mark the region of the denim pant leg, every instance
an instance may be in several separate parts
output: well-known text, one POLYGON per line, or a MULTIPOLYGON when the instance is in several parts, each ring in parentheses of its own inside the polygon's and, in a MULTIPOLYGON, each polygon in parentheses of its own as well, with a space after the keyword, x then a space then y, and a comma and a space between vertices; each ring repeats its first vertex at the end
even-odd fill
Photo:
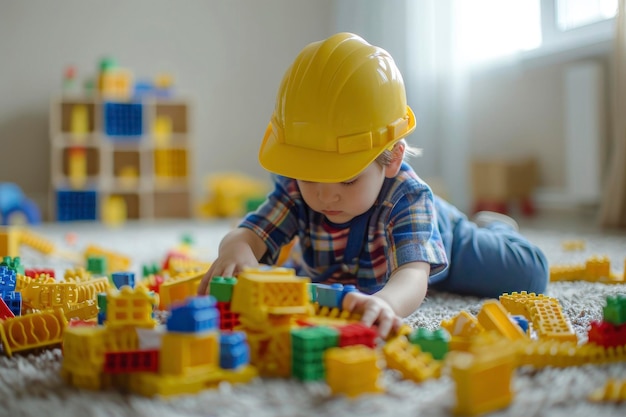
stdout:
POLYGON ((449 259, 449 268, 431 278, 431 288, 456 293, 495 298, 504 293, 519 292, 523 291, 541 293, 545 291, 549 278, 548 262, 543 252, 510 226, 502 223, 494 223, 484 228, 480 228, 454 207, 441 200, 436 202, 440 230, 449 259))

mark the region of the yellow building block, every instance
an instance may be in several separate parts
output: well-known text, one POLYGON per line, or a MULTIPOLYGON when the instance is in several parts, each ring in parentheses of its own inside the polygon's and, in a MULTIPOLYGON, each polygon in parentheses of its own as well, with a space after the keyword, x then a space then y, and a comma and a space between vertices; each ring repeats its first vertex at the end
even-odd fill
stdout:
POLYGON ((454 413, 458 415, 477 415, 505 408, 510 404, 514 396, 511 385, 516 366, 516 357, 514 347, 506 340, 501 338, 501 342, 492 343, 489 347, 482 346, 477 351, 465 352, 450 352, 446 360, 450 367, 452 377, 456 384, 456 396, 457 400, 454 413))
POLYGON ((324 361, 326 369, 326 379, 332 393, 336 395, 341 394, 350 397, 355 397, 367 393, 379 393, 383 391, 382 387, 379 383, 379 378, 381 374, 381 370, 378 364, 378 356, 376 351, 363 345, 356 345, 340 348, 331 348, 326 350, 324 354, 324 361))
POLYGON ((477 316, 479 323, 487 330, 494 331, 510 340, 523 339, 527 337, 523 330, 517 324, 513 322, 506 310, 498 300, 487 300, 483 303, 482 307, 477 316))
POLYGON ((309 300, 308 286, 310 279, 296 276, 294 269, 280 268, 270 268, 266 269, 256 268, 247 268, 237 276, 238 282, 234 289, 231 305, 231 310, 236 313, 240 313, 253 326, 264 327, 269 315, 312 315, 313 307, 309 300))
POLYGON ((537 300, 532 303, 529 311, 533 326, 540 340, 541 339, 547 339, 577 342, 577 336, 572 327, 567 317, 563 312, 559 302, 555 299, 546 299, 544 300, 537 300))
POLYGON ((159 356, 159 373, 167 375, 183 375, 187 376, 207 374, 219 367, 219 334, 210 330, 209 332, 193 333, 187 333, 167 332, 163 334, 159 356))
POLYGON ((132 265, 132 261, 130 257, 113 251, 102 248, 96 245, 89 245, 84 252, 84 257, 85 261, 91 256, 101 256, 106 257, 107 273, 113 272, 126 271, 130 269, 132 265))
POLYGON ((431 354, 422 352, 419 346, 413 344, 404 336, 399 336, 387 342, 383 348, 383 354, 388 368, 399 371, 404 378, 420 383, 427 379, 440 377, 442 364, 440 361, 434 360, 431 354))
POLYGON ((97 374, 103 371, 105 356, 105 346, 104 342, 106 329, 101 326, 78 326, 74 327, 68 327, 65 331, 63 337, 63 361, 62 366, 68 373, 78 373, 88 371, 97 374))
POLYGON ((151 397, 157 396, 167 398, 179 395, 188 394, 194 394, 204 390, 217 387, 220 382, 225 381, 233 384, 246 383, 259 375, 254 367, 248 365, 232 370, 225 370, 216 368, 205 373, 201 373, 190 375, 166 375, 150 373, 136 373, 129 375, 129 387, 130 391, 144 396, 151 397))
POLYGON ((199 274, 194 273, 189 276, 185 277, 182 274, 175 278, 171 278, 162 283, 159 288, 159 310, 168 310, 175 302, 182 302, 189 297, 196 296, 199 285, 205 271, 199 274))
POLYGON ((67 321, 61 309, 56 309, 47 311, 34 313, 7 319, 0 323, 0 339, 3 344, 5 354, 10 357, 15 352, 61 344, 67 321))
POLYGON ((22 300, 24 304, 33 309, 43 310, 57 307, 62 308, 68 304, 72 304, 78 302, 78 292, 76 283, 57 282, 49 283, 42 283, 34 282, 22 289, 22 300))
POLYGON ((451 336, 458 336, 468 338, 481 333, 485 331, 484 327, 478 322, 477 318, 467 311, 462 311, 450 319, 441 321, 441 326, 449 332, 451 336))
POLYGON ((111 289, 107 294, 107 304, 106 327, 121 326, 133 326, 147 328, 151 328, 156 327, 157 323, 152 314, 156 303, 156 297, 148 291, 145 287, 138 287, 134 289, 128 286, 123 286, 120 290, 111 289))
POLYGON ((13 226, 0 226, 0 257, 7 257, 5 256, 14 257, 19 256, 20 240, 21 237, 19 229, 13 226))

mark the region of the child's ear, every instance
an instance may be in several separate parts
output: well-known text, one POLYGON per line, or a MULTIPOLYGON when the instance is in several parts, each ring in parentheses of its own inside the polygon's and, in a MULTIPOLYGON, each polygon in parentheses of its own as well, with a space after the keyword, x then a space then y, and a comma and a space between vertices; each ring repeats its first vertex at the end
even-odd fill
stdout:
POLYGON ((398 173, 401 167, 404 158, 405 146, 404 142, 399 142, 393 147, 392 151, 392 156, 391 161, 389 165, 385 167, 385 175, 387 178, 391 178, 395 177, 398 173))

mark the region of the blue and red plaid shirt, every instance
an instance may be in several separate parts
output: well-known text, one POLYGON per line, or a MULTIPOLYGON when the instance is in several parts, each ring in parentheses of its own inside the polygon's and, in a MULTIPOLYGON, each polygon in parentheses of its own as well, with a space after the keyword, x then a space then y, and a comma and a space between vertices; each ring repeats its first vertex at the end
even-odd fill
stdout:
POLYGON ((297 236, 301 253, 299 265, 294 265, 300 275, 309 277, 314 282, 353 284, 361 291, 371 293, 381 288, 398 267, 411 262, 429 262, 431 276, 447 268, 448 262, 437 223, 433 194, 428 185, 422 181, 408 164, 403 163, 397 177, 386 178, 374 206, 370 209, 367 221, 366 231, 356 264, 344 261, 344 255, 351 226, 355 220, 340 225, 329 222, 324 215, 309 208, 303 199, 296 180, 275 175, 275 189, 255 212, 248 214, 239 226, 250 229, 265 241, 268 250, 261 262, 272 264, 276 262, 281 248, 297 236), (333 265, 342 265, 331 276, 320 278, 333 265))

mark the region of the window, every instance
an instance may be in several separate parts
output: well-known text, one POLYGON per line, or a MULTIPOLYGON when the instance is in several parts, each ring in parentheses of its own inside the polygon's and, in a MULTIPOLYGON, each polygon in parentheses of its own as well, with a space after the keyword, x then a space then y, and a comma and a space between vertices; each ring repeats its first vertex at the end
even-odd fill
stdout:
POLYGON ((616 14, 617 8, 617 0, 556 0, 557 5, 556 22, 558 29, 565 31, 613 18, 616 14))

